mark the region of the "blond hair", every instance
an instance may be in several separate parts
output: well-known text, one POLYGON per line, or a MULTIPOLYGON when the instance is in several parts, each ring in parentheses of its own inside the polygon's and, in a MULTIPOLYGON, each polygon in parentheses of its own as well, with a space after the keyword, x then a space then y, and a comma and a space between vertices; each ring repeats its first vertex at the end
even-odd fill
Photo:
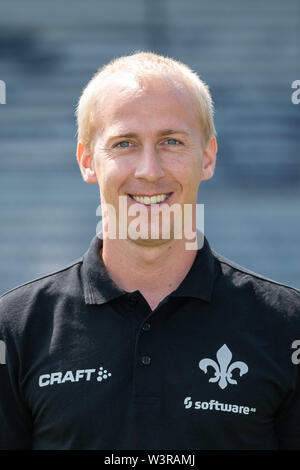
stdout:
POLYGON ((196 102, 197 113, 203 135, 203 143, 205 147, 209 140, 216 132, 213 120, 214 110, 212 98, 208 87, 200 78, 198 74, 182 62, 169 57, 163 56, 150 52, 136 52, 130 55, 118 57, 112 60, 97 71, 84 89, 80 98, 76 109, 77 125, 77 134, 78 140, 91 151, 93 146, 93 138, 97 129, 99 113, 98 104, 101 93, 101 86, 105 79, 116 73, 124 72, 132 74, 136 80, 142 80, 148 77, 161 77, 174 79, 184 83, 192 95, 196 102))

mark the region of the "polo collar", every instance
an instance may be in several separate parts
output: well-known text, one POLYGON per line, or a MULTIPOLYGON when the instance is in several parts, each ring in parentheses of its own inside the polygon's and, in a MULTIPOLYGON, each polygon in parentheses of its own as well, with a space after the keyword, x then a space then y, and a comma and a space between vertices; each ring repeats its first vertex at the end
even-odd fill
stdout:
MULTIPOLYGON (((100 254, 100 250, 103 245, 103 240, 95 236, 92 240, 89 248, 83 257, 82 270, 82 278, 84 294, 86 304, 103 304, 118 297, 129 294, 129 292, 122 289, 110 278, 100 254)), ((194 261, 188 273, 179 286, 169 295, 173 297, 192 297, 201 299, 209 302, 211 299, 215 280, 217 273, 217 262, 206 238, 204 237, 203 247, 198 250, 194 261)))

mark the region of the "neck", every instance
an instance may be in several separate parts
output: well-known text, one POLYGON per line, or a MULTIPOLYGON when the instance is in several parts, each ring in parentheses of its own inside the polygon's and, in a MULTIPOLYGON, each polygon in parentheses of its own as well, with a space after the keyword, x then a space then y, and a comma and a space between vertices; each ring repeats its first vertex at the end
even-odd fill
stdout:
POLYGON ((187 274, 191 267, 197 254, 197 250, 185 250, 185 240, 169 240, 165 243, 155 246, 143 246, 129 240, 115 240, 105 239, 103 242, 102 257, 106 268, 110 276, 115 283, 125 291, 132 292, 138 289, 152 308, 156 307, 160 301, 177 288, 187 274))

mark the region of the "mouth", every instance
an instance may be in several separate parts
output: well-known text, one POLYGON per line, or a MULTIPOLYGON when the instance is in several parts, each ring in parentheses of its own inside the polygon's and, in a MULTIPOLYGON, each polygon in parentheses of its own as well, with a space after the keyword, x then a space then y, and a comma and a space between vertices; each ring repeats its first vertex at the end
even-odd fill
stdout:
POLYGON ((149 196, 145 195, 134 195, 128 194, 128 195, 131 199, 137 203, 142 204, 148 206, 159 205, 165 203, 170 198, 173 193, 174 192, 169 192, 171 193, 163 193, 155 195, 149 196))

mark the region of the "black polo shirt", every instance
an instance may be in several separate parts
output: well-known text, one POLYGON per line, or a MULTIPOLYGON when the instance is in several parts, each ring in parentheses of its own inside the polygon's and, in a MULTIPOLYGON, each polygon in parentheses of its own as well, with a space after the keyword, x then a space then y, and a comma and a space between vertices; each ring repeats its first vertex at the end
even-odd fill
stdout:
POLYGON ((300 338, 300 292, 253 273, 212 252, 206 239, 189 272, 178 288, 164 299, 153 312, 139 290, 131 293, 121 289, 111 280, 99 255, 102 241, 95 237, 83 258, 60 270, 16 288, 0 297, 0 448, 5 449, 173 449, 272 449, 285 448, 300 449, 300 408, 299 367, 292 359, 292 343, 300 338))

